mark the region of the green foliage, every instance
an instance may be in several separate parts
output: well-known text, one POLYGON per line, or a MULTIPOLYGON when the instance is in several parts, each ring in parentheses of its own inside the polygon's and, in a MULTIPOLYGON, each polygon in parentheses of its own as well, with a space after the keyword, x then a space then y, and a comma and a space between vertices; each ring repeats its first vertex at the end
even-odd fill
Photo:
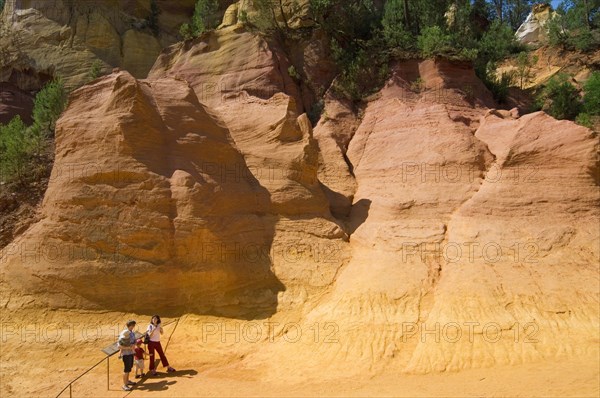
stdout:
POLYGON ((550 20, 546 26, 550 44, 556 46, 566 49, 575 49, 581 51, 590 51, 600 46, 597 38, 600 21, 600 0, 567 0, 562 2, 556 10, 556 16, 550 20))
MULTIPOLYGON (((453 0, 419 0, 417 1, 408 1, 408 5, 410 24, 415 34, 423 33, 423 30, 428 27, 437 26, 445 26, 446 22, 446 18, 445 13, 454 2, 453 0)), ((466 3, 461 3, 461 8, 464 4, 466 3)))
POLYGON ((22 181, 28 178, 34 180, 38 177, 38 173, 47 173, 49 160, 45 158, 49 148, 57 119, 65 108, 67 95, 61 80, 56 78, 45 86, 36 96, 32 115, 33 124, 27 128, 18 115, 5 126, 0 125, 0 179, 5 182, 22 181))
MULTIPOLYGON (((514 31, 525 19, 533 6, 534 0, 474 0, 467 2, 457 2, 453 0, 389 0, 381 2, 370 0, 310 0, 310 9, 314 20, 330 37, 333 57, 340 69, 337 82, 351 97, 356 98, 365 78, 369 80, 365 71, 370 70, 371 76, 378 75, 382 65, 386 65, 390 57, 402 56, 419 53, 423 58, 440 56, 453 59, 472 60, 477 74, 492 92, 497 100, 502 102, 506 100, 509 86, 516 83, 523 88, 531 77, 532 65, 537 61, 524 53, 518 57, 518 65, 516 74, 495 75, 496 66, 509 55, 527 50, 514 38, 514 31)), ((566 41, 574 48, 589 49, 594 47, 593 38, 594 20, 600 19, 592 6, 600 0, 567 0, 573 10, 581 10, 581 4, 588 3, 589 29, 581 23, 581 12, 572 11, 574 19, 579 18, 577 40, 566 41)))
POLYGON ((527 52, 520 52, 517 57, 517 65, 516 76, 519 82, 520 88, 523 89, 524 83, 528 83, 533 75, 531 70, 533 66, 538 60, 537 56, 530 57, 527 52))
POLYGON ((291 78, 298 81, 301 80, 301 76, 298 73, 294 65, 290 65, 288 68, 288 73, 291 78))
POLYGON ((600 116, 600 71, 594 71, 590 77, 586 82, 583 88, 584 92, 583 101, 583 107, 586 113, 592 115, 596 115, 600 116))
POLYGON ((488 71, 482 80, 486 86, 491 92, 495 100, 499 103, 506 103, 509 92, 509 87, 514 84, 515 78, 514 73, 510 72, 504 72, 498 77, 494 75, 492 71, 488 71))
POLYGON ((581 113, 575 118, 575 122, 580 125, 590 128, 593 128, 593 122, 592 118, 590 114, 583 112, 585 113, 581 113))
POLYGON ((36 96, 32 113, 33 123, 30 129, 34 140, 42 141, 49 136, 54 131, 56 121, 66 106, 67 94, 62 81, 60 78, 55 78, 45 86, 36 96))
POLYGON ((483 33, 477 44, 478 52, 477 57, 474 63, 476 73, 486 86, 492 93, 496 101, 501 103, 505 103, 508 95, 508 89, 514 82, 516 78, 515 73, 503 73, 500 77, 496 76, 495 71, 498 63, 509 55, 521 49, 521 47, 516 40, 512 29, 506 24, 497 19, 493 21, 488 30, 483 33))
POLYGON ((101 77, 102 69, 102 62, 99 60, 95 60, 92 64, 88 76, 89 74, 89 80, 91 81, 97 79, 100 75, 101 77))
POLYGON ((218 0, 198 0, 196 4, 195 9, 194 15, 192 19, 192 26, 194 29, 197 36, 205 31, 213 29, 218 26, 218 16, 217 14, 219 5, 218 0))
POLYGON ((362 47, 381 30, 381 22, 383 13, 383 9, 374 5, 373 0, 313 0, 309 3, 311 7, 310 11, 318 25, 322 28, 343 47, 352 47, 350 51, 357 50, 358 47, 362 47))
POLYGON ((573 120, 577 115, 581 108, 580 98, 577 88, 569 81, 569 77, 564 74, 560 74, 553 77, 547 84, 538 96, 536 102, 538 106, 549 114, 557 119, 568 119, 573 120))
POLYGON ((158 21, 161 11, 158 5, 156 0, 151 0, 150 5, 150 14, 147 19, 147 24, 155 36, 158 36, 160 31, 159 28, 158 21))
POLYGON ((563 8, 556 9, 557 14, 551 19, 547 22, 546 27, 547 30, 549 43, 554 46, 559 46, 565 48, 568 46, 568 37, 565 17, 564 16, 565 12, 563 8))
POLYGON ((519 48, 519 45, 515 38, 513 31, 508 25, 503 23, 498 20, 493 21, 488 30, 484 33, 479 41, 478 45, 480 58, 485 61, 485 65, 489 62, 497 63, 498 62, 519 48))
POLYGON ((385 4, 382 22, 383 29, 383 33, 387 46, 393 48, 410 49, 414 49, 416 43, 415 42, 414 37, 410 30, 409 20, 405 17, 404 6, 407 4, 405 0, 388 0, 385 4))
POLYGON ((481 24, 485 21, 492 20, 491 15, 491 5, 485 0, 474 0, 471 6, 471 12, 470 19, 473 25, 477 25, 478 37, 482 36, 478 33, 483 33, 484 28, 481 24))
POLYGON ((410 86, 412 91, 417 92, 417 93, 423 91, 424 87, 424 82, 421 77, 418 77, 415 81, 411 82, 411 84, 410 86))
POLYGON ((583 87, 583 101, 581 101, 578 90, 570 81, 569 76, 565 74, 561 74, 554 76, 537 96, 535 105, 537 109, 541 109, 558 119, 564 119, 575 120, 576 123, 591 128, 594 126, 594 121, 600 121, 600 72, 594 71, 583 87))
POLYGON ((333 0, 310 0, 309 5, 310 9, 314 16, 321 16, 330 8, 333 3, 333 0))
POLYGON ((179 35, 185 40, 189 40, 195 38, 192 28, 190 24, 186 23, 185 23, 180 26, 179 35))
POLYGON ((4 182, 22 178, 32 149, 30 140, 27 139, 26 133, 27 128, 19 116, 15 116, 7 125, 0 124, 0 180, 4 182))
POLYGON ((330 43, 331 54, 340 71, 336 84, 336 88, 351 99, 357 100, 368 94, 384 80, 383 76, 387 77, 387 69, 388 55, 383 37, 381 24, 383 13, 383 7, 376 7, 372 0, 311 0, 310 5, 310 11, 317 24, 331 38, 330 43))
POLYGON ((503 20, 507 22, 512 28, 515 32, 519 27, 525 20, 528 15, 531 11, 534 4, 539 2, 539 0, 506 0, 505 12, 505 16, 503 20))
POLYGON ((185 23, 181 25, 179 33, 185 41, 199 36, 204 32, 216 28, 218 25, 218 16, 217 14, 219 5, 218 0, 197 0, 192 20, 190 24, 185 23))
POLYGON ((490 6, 490 16, 494 19, 507 24, 515 31, 524 21, 534 5, 538 1, 532 0, 492 0, 489 2, 490 6))
POLYGON ((5 0, 0 0, 0 12, 2 12, 4 8, 5 2, 5 0))
POLYGON ((244 24, 247 24, 248 22, 248 15, 246 10, 241 10, 239 16, 239 21, 244 24))
POLYGON ((301 7, 297 0, 288 1, 282 0, 253 0, 253 4, 256 12, 251 18, 245 17, 248 23, 262 32, 268 33, 276 31, 284 36, 289 35, 291 31, 288 21, 292 18, 300 13, 301 7))
POLYGON ((580 51, 588 51, 594 48, 598 45, 590 29, 583 27, 573 33, 569 41, 570 45, 576 49, 580 51))
POLYGON ((418 36, 417 40, 419 49, 420 49, 424 57, 430 57, 448 54, 452 51, 452 39, 450 35, 444 33, 444 31, 438 26, 433 26, 423 29, 422 34, 418 36))

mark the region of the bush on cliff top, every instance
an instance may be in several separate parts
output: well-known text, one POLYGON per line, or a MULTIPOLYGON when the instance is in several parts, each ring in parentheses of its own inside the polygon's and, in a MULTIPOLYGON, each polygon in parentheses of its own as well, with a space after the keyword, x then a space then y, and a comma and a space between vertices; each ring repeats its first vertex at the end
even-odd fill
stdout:
POLYGON ((591 115, 600 115, 600 71, 594 71, 590 77, 585 84, 584 87, 583 105, 585 112, 591 115))
POLYGON ((4 182, 21 182, 38 180, 41 174, 49 174, 51 163, 48 159, 56 122, 66 105, 67 94, 61 79, 57 78, 46 85, 36 96, 32 115, 33 123, 29 128, 24 124, 19 116, 14 117, 7 125, 0 125, 0 180, 4 182))
MULTIPOLYGON (((388 0, 382 4, 369 0, 353 0, 342 2, 338 0, 311 0, 310 4, 313 18, 318 26, 326 31, 331 39, 332 54, 340 70, 338 82, 349 92, 361 91, 366 81, 375 87, 382 83, 386 65, 392 57, 432 57, 441 56, 447 58, 473 61, 478 76, 493 90, 497 91, 497 97, 506 97, 508 79, 495 80, 491 73, 496 67, 497 63, 510 54, 523 49, 516 42, 512 28, 490 12, 491 7, 483 0, 462 4, 458 8, 451 0, 443 0, 434 2, 423 0, 410 1, 404 0, 388 0)), ((374 90, 367 90, 364 95, 374 90)))
POLYGON ((585 51, 589 51, 598 48, 600 44, 598 28, 600 28, 600 0, 567 0, 561 2, 557 8, 555 17, 550 20, 546 26, 547 31, 550 44, 556 46, 566 49, 585 51))
POLYGON ((180 28, 180 35, 186 40, 197 37, 206 31, 217 27, 219 23, 217 16, 218 8, 219 5, 218 0, 197 0, 191 22, 190 24, 186 23, 182 24, 180 28))
POLYGON ((578 90, 569 80, 569 76, 565 74, 560 74, 551 78, 547 84, 538 96, 536 100, 538 107, 557 119, 567 119, 574 120, 581 109, 581 104, 578 90))

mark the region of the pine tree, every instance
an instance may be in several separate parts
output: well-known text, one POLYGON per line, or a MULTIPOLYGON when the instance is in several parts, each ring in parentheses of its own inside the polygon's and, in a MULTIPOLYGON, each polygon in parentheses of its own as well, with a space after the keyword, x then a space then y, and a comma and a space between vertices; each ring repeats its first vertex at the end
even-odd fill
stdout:
POLYGON ((218 21, 217 14, 219 5, 218 0, 198 0, 195 5, 194 14, 193 13, 191 24, 183 24, 180 28, 180 34, 186 39, 197 37, 206 31, 216 28, 218 25, 218 21))

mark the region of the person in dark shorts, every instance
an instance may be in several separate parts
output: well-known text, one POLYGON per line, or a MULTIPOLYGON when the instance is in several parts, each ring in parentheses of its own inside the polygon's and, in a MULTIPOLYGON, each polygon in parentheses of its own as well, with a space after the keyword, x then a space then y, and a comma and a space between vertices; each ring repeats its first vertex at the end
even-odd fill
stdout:
POLYGON ((134 360, 134 351, 136 339, 135 334, 133 330, 136 324, 135 320, 129 320, 126 325, 126 327, 119 336, 118 345, 120 352, 120 358, 122 358, 124 364, 123 383, 122 389, 125 391, 131 391, 131 385, 135 385, 136 383, 128 379, 133 366, 134 360))

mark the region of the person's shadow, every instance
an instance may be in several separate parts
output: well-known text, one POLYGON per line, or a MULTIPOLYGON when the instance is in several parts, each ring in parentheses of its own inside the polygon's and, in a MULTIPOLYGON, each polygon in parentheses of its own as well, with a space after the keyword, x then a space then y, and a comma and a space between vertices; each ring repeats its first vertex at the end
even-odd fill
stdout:
POLYGON ((163 391, 168 390, 169 386, 170 386, 176 383, 176 381, 160 380, 161 381, 151 382, 144 382, 143 384, 139 384, 135 386, 135 390, 144 391, 163 391))
POLYGON ((145 379, 151 380, 152 379, 158 379, 176 377, 180 377, 191 378, 199 373, 197 371, 193 369, 186 369, 184 370, 178 370, 174 372, 157 372, 157 374, 153 376, 145 376, 145 379))
POLYGON ((152 376, 145 375, 141 381, 136 387, 135 390, 146 391, 163 391, 168 390, 169 387, 177 382, 176 380, 167 380, 173 377, 180 377, 191 378, 199 373, 198 371, 191 369, 187 369, 185 370, 181 370, 169 373, 162 372, 152 376))

